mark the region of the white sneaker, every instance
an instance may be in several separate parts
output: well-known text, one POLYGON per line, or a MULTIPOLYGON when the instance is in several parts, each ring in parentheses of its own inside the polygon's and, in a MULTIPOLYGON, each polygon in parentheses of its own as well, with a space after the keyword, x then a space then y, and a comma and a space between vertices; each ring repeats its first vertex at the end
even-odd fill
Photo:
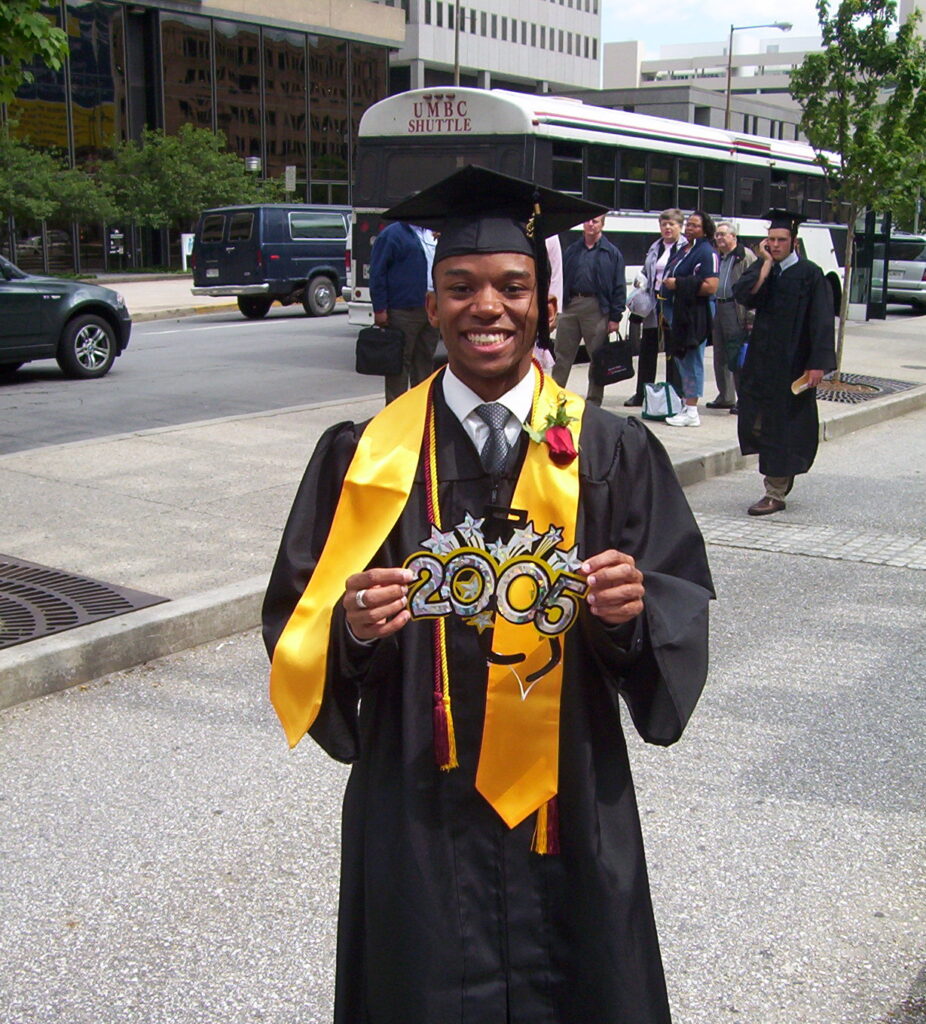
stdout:
POLYGON ((696 406, 690 406, 686 405, 682 412, 665 420, 666 424, 676 427, 700 427, 700 417, 696 406))

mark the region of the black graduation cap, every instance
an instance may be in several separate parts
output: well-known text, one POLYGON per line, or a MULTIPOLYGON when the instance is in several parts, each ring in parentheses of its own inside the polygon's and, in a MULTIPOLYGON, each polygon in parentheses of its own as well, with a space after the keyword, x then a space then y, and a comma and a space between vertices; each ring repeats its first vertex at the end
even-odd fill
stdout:
POLYGON ((482 253, 516 252, 533 257, 538 270, 539 330, 541 346, 547 347, 550 338, 546 312, 549 277, 545 240, 582 222, 609 213, 607 207, 478 166, 469 165, 399 203, 383 213, 383 218, 413 224, 440 232, 434 255, 434 265, 449 256, 482 253))
POLYGON ((789 231, 793 237, 797 235, 800 224, 808 219, 802 215, 782 209, 772 208, 765 213, 764 217, 770 221, 769 227, 772 229, 784 229, 789 231))

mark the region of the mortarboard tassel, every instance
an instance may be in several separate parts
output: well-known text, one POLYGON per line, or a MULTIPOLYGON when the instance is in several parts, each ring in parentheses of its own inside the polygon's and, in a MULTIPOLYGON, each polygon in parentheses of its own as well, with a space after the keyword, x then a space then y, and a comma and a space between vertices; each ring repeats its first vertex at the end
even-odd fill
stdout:
POLYGON ((553 796, 537 810, 535 829, 531 846, 532 851, 542 855, 556 855, 560 853, 559 836, 559 818, 557 797, 553 796))

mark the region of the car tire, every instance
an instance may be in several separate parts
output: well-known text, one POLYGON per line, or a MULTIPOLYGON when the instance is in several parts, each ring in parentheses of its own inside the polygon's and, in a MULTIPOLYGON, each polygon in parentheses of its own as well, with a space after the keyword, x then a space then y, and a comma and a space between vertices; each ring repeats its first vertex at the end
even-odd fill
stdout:
POLYGON ((260 296, 239 296, 237 300, 238 307, 241 312, 246 318, 255 320, 262 319, 266 316, 270 309, 272 304, 272 299, 260 296))
POLYGON ((14 373, 17 370, 25 363, 17 361, 18 362, 0 362, 0 376, 14 373))
POLYGON ((81 379, 92 379, 104 377, 111 368, 117 353, 117 343, 114 329, 106 320, 94 315, 75 316, 65 325, 58 348, 56 359, 63 372, 69 377, 81 379))
POLYGON ((336 285, 331 279, 323 275, 319 275, 309 281, 306 286, 303 301, 303 305, 307 314, 311 316, 328 316, 334 311, 337 299, 336 285))

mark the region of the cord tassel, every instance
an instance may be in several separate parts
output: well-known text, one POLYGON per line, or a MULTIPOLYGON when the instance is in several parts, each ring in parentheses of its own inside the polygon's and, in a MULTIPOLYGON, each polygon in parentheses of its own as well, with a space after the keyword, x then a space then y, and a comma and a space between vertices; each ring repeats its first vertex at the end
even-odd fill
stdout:
POLYGON ((540 807, 537 812, 534 835, 532 840, 531 849, 535 852, 542 855, 556 855, 560 854, 558 801, 556 795, 540 807))

